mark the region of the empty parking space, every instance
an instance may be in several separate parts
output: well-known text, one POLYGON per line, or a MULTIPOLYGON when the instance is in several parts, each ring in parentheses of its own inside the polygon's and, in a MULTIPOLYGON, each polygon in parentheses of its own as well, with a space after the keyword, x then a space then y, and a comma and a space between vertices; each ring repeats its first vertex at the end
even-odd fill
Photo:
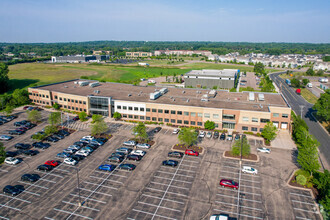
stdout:
POLYGON ((300 190, 296 189, 290 189, 289 191, 289 195, 293 209, 293 213, 296 219, 321 219, 316 205, 314 200, 309 191, 300 190))

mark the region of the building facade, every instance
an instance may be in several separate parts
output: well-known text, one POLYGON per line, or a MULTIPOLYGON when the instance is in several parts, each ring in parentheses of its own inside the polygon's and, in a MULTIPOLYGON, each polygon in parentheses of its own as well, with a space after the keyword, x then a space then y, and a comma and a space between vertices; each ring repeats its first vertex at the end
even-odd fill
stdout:
POLYGON ((51 58, 51 62, 54 63, 78 63, 93 62, 97 62, 109 60, 109 55, 87 55, 89 56, 82 55, 78 55, 76 56, 52 56, 51 58))
POLYGON ((117 112, 121 113, 123 119, 139 121, 148 121, 180 126, 204 127, 204 123, 209 120, 214 122, 217 130, 223 129, 241 131, 261 132, 268 121, 272 121, 279 129, 289 129, 291 116, 291 108, 286 103, 280 94, 264 94, 264 98, 259 100, 257 95, 253 93, 230 93, 226 91, 218 91, 210 96, 208 96, 208 100, 203 100, 204 94, 211 94, 210 90, 171 88, 160 94, 160 88, 154 87, 144 87, 115 83, 100 83, 100 87, 92 88, 89 86, 80 86, 74 81, 68 81, 66 82, 30 88, 29 89, 29 96, 33 103, 44 106, 58 103, 61 108, 79 112, 84 111, 89 114, 100 114, 107 117, 112 117, 113 113, 117 112), (160 95, 155 98, 151 98, 150 94, 158 93, 160 95), (252 102, 249 98, 252 95, 256 97, 252 102))
POLYGON ((152 53, 150 52, 126 52, 126 57, 148 57, 152 56, 152 53))

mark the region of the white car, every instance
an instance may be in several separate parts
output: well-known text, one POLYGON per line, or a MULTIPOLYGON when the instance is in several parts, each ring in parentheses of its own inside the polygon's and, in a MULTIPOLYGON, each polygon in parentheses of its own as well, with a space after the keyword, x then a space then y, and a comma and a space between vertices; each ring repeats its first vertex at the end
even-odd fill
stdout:
POLYGON ((85 150, 81 150, 75 153, 77 155, 85 156, 85 157, 89 155, 90 153, 87 151, 85 150))
POLYGON ((230 141, 234 140, 233 139, 233 136, 230 134, 227 135, 227 140, 230 141))
POLYGON ((208 132, 207 132, 206 136, 207 138, 211 138, 212 136, 212 132, 210 131, 208 132))
POLYGON ((128 146, 135 146, 136 144, 136 142, 134 141, 126 141, 122 144, 128 146))
POLYGON ((141 150, 134 150, 129 154, 134 155, 138 155, 142 157, 146 154, 146 152, 141 150))
POLYGON ((228 215, 220 214, 215 214, 214 216, 213 214, 210 218, 210 220, 228 220, 229 219, 228 215))
POLYGON ((70 149, 79 150, 82 148, 80 146, 76 145, 71 145, 67 148, 70 149))
POLYGON ((85 136, 81 138, 84 139, 85 139, 90 141, 96 139, 92 136, 85 136))
POLYGON ((63 152, 71 154, 76 152, 77 150, 76 149, 68 148, 66 149, 64 149, 63 152))
POLYGON ((0 140, 8 141, 12 139, 14 137, 12 136, 4 135, 0 135, 0 140))
POLYGON ((251 167, 247 166, 243 166, 242 172, 245 173, 254 174, 254 175, 258 173, 259 172, 255 169, 251 167))
POLYGON ((261 147, 256 149, 258 150, 256 151, 265 153, 269 153, 272 151, 268 148, 264 147, 261 147))
POLYGON ((136 147, 140 148, 149 149, 151 146, 150 145, 146 143, 141 143, 143 144, 137 144, 136 147))
POLYGON ((177 134, 181 131, 179 130, 181 129, 177 128, 173 130, 172 134, 177 134))
POLYGON ((71 165, 76 165, 78 162, 75 160, 71 158, 65 158, 63 162, 66 164, 71 165))
POLYGON ((5 159, 5 163, 13 165, 18 164, 20 161, 16 158, 12 157, 8 157, 5 159))
POLYGON ((206 137, 205 136, 205 131, 200 131, 199 133, 199 137, 202 138, 206 137))

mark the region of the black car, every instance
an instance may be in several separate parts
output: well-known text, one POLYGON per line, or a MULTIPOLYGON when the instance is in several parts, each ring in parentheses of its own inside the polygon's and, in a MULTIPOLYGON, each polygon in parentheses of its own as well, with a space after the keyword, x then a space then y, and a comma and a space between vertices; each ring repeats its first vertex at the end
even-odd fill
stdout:
POLYGON ((53 133, 53 137, 55 137, 62 140, 63 138, 64 140, 65 136, 61 135, 58 133, 54 134, 53 133))
POLYGON ((97 138, 94 140, 99 141, 105 143, 109 140, 105 138, 97 138))
POLYGON ((10 130, 7 132, 11 135, 20 135, 24 133, 24 131, 18 130, 10 130))
POLYGON ((123 161, 124 159, 124 157, 118 156, 111 156, 107 159, 111 162, 114 162, 119 163, 123 161))
POLYGON ((162 165, 166 166, 170 166, 174 167, 178 165, 178 161, 172 160, 166 160, 162 162, 162 165))
POLYGON ((139 155, 131 155, 133 154, 127 156, 128 161, 129 160, 132 160, 139 161, 143 158, 139 155))
POLYGON ((24 191, 24 186, 20 185, 14 185, 16 186, 8 185, 4 187, 3 190, 4 194, 9 194, 13 196, 15 196, 19 194, 24 191))
POLYGON ((17 143, 17 145, 16 143, 14 147, 17 149, 24 150, 29 150, 31 146, 30 144, 17 143))
POLYGON ((121 152, 114 152, 116 153, 112 153, 111 156, 112 157, 113 156, 117 156, 125 158, 126 154, 121 152))
POLYGON ((18 153, 20 152, 14 151, 7 151, 6 153, 6 157, 14 157, 20 154, 18 153))
POLYGON ((30 129, 38 125, 32 123, 28 123, 24 126, 30 129))
POLYGON ((155 132, 153 133, 157 133, 160 132, 162 128, 161 127, 157 127, 153 130, 155 132))
POLYGON ((50 136, 45 139, 46 140, 50 142, 58 142, 59 140, 59 139, 53 136, 50 136))
POLYGON ((41 149, 46 149, 50 147, 50 144, 49 143, 39 142, 34 142, 32 145, 33 147, 41 149))
POLYGON ((219 132, 215 131, 213 135, 214 140, 215 139, 219 138, 219 132))
POLYGON ((236 141, 240 139, 240 135, 238 134, 236 134, 235 137, 235 141, 236 141))
POLYGON ((225 140, 226 138, 226 137, 225 133, 222 133, 220 137, 220 140, 225 140))
POLYGON ((31 124, 29 121, 25 120, 22 121, 13 123, 15 124, 13 125, 17 127, 18 127, 26 125, 31 124))
POLYGON ((136 165, 132 164, 121 164, 117 167, 120 169, 123 169, 131 171, 135 169, 136 167, 136 165))
POLYGON ((70 134, 68 131, 64 130, 59 130, 58 133, 59 134, 63 136, 69 136, 70 134))
POLYGON ((77 145, 81 147, 83 147, 87 145, 88 144, 80 141, 77 141, 76 143, 75 141, 73 145, 77 145))
POLYGON ((3 125, 5 123, 2 121, 0 121, 0 125, 3 125))
POLYGON ((29 156, 33 156, 39 154, 39 151, 35 150, 24 150, 26 151, 22 151, 22 153, 29 156))
POLYGON ((169 152, 168 155, 168 157, 171 157, 182 158, 184 154, 180 152, 174 151, 173 152, 169 152))
POLYGON ((99 146, 100 145, 93 144, 89 144, 87 145, 86 146, 86 147, 90 147, 94 150, 96 150, 99 146))
POLYGON ((39 165, 37 168, 37 170, 42 171, 46 171, 47 172, 52 170, 53 168, 53 166, 44 164, 43 165, 39 165))
POLYGON ((84 159, 85 157, 81 155, 73 155, 69 156, 69 157, 77 161, 80 161, 84 159))
POLYGON ((21 181, 34 182, 38 181, 40 178, 41 177, 37 174, 25 174, 21 176, 21 181))

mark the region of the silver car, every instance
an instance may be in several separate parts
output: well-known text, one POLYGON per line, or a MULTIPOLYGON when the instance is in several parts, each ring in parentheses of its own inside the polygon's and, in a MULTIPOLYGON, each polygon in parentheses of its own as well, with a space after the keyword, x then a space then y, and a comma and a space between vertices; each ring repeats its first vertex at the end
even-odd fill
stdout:
POLYGON ((145 143, 140 143, 142 144, 137 144, 136 147, 140 148, 149 149, 151 146, 149 144, 145 143))
POLYGON ((134 141, 126 141, 122 144, 128 146, 135 146, 136 144, 136 142, 134 141))

